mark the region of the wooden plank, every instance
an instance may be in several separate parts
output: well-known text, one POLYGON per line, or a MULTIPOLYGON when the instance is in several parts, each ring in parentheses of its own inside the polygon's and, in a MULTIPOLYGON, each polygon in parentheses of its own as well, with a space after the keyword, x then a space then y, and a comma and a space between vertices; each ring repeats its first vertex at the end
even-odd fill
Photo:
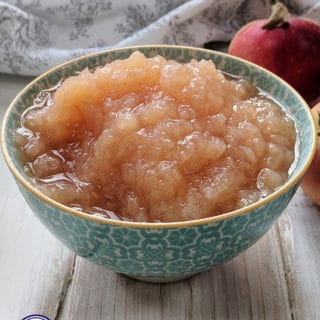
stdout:
MULTIPOLYGON (((20 319, 29 314, 36 313, 48 315, 51 319, 55 318, 57 312, 73 268, 74 255, 60 244, 40 223, 35 217, 24 201, 9 171, 4 164, 4 160, 0 156, 0 276, 0 319, 20 319)), ((8 104, 14 96, 30 79, 18 77, 0 75, 0 89, 1 119, 8 104)))
MULTIPOLYGON (((203 314, 201 307, 201 301, 213 292, 213 295, 210 306, 213 319, 289 319, 290 314, 286 284, 282 276, 283 273, 281 263, 279 265, 279 248, 274 240, 274 228, 254 246, 234 259, 209 271, 207 275, 201 273, 200 277, 205 277, 201 284, 194 282, 194 284, 198 289, 193 291, 198 293, 193 295, 192 308, 193 312, 198 311, 192 318, 198 317, 202 314, 204 319, 209 319, 210 314, 203 314)), ((191 279, 191 281, 196 281, 196 279, 191 279)), ((209 301, 204 305, 208 305, 209 301)))
POLYGON ((117 274, 110 271, 105 268, 93 264, 79 257, 76 258, 75 269, 74 276, 72 280, 64 303, 56 320, 65 319, 71 320, 74 319, 96 319, 114 319, 114 309, 116 292, 118 284, 117 281, 118 277, 117 274))
POLYGON ((1 185, 0 190, 0 311, 1 319, 21 319, 28 314, 35 313, 45 314, 54 319, 58 309, 62 293, 72 272, 73 260, 73 254, 62 246, 44 227, 36 218, 27 206, 14 183, 13 179, 6 170, 1 158, 0 167, 1 185))
POLYGON ((301 189, 299 189, 288 209, 287 213, 278 225, 279 238, 282 244, 282 255, 284 259, 285 270, 292 309, 293 319, 320 319, 320 307, 319 303, 320 281, 320 208, 311 202, 303 193, 301 189))

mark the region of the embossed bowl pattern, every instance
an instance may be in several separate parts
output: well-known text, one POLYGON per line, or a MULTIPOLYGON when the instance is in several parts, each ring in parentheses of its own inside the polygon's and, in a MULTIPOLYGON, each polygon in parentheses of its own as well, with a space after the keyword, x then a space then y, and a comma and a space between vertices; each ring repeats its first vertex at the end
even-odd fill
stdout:
POLYGON ((306 103, 291 87, 278 77, 255 65, 219 52, 187 47, 171 46, 141 46, 103 51, 70 61, 47 72, 36 79, 20 92, 11 104, 4 118, 1 137, 3 154, 8 166, 16 180, 23 196, 35 214, 51 233, 75 253, 95 263, 135 278, 150 281, 173 281, 185 278, 231 259, 252 245, 268 231, 284 210, 293 196, 304 173, 310 164, 315 150, 316 132, 310 111, 306 103), (187 62, 193 59, 211 59, 221 71, 234 75, 249 78, 260 88, 271 95, 284 106, 295 120, 298 134, 297 157, 286 184, 265 199, 247 207, 215 217, 178 223, 139 223, 112 220, 75 211, 48 198, 31 185, 30 179, 25 173, 12 135, 20 123, 21 113, 28 107, 39 92, 54 85, 59 81, 77 73, 87 67, 91 69, 117 59, 124 59, 138 49, 150 58, 158 54, 168 59, 173 59, 180 62, 187 62))

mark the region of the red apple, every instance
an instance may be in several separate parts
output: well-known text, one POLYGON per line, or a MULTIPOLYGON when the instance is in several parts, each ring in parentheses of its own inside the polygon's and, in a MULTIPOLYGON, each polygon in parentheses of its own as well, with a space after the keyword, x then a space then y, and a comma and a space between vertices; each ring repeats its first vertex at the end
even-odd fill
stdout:
POLYGON ((236 33, 229 46, 228 53, 250 61, 262 66, 276 74, 293 86, 304 98, 310 104, 320 96, 320 25, 313 21, 307 19, 296 17, 289 17, 285 18, 288 14, 287 10, 281 3, 277 3, 273 8, 273 12, 268 20, 257 20, 249 23, 243 27, 236 33))
MULTIPOLYGON (((314 202, 318 205, 320 205, 320 137, 318 136, 317 145, 316 152, 311 164, 301 182, 300 185, 306 195, 314 202)), ((318 126, 318 135, 320 130, 320 103, 317 103, 311 110, 314 116, 316 123, 318 126)))

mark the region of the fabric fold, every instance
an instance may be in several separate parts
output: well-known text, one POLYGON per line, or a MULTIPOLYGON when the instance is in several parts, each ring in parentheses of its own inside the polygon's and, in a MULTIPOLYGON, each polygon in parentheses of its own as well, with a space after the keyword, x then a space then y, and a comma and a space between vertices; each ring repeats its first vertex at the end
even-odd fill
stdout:
MULTIPOLYGON (((133 45, 154 44, 171 44, 203 47, 205 43, 212 41, 230 41, 234 33, 243 25, 252 20, 266 17, 270 14, 271 1, 263 0, 127 0, 120 1, 112 0, 59 0, 52 2, 44 0, 9 0, 0 2, 0 72, 5 73, 35 76, 71 58, 101 50, 117 47, 133 45)), ((320 5, 317 0, 284 0, 292 13, 305 16, 320 22, 320 5)))

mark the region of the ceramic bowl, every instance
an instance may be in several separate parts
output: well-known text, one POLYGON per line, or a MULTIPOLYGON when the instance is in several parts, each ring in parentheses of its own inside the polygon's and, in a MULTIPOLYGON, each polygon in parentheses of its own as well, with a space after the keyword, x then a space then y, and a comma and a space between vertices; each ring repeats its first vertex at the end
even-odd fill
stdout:
POLYGON ((224 262, 234 257, 252 245, 269 230, 284 210, 293 196, 304 173, 310 164, 315 150, 316 132, 310 111, 306 103, 291 87, 278 77, 255 65, 222 53, 202 49, 173 46, 141 46, 100 52, 75 59, 50 70, 33 81, 19 93, 10 106, 4 118, 2 130, 2 150, 7 164, 17 182, 23 196, 35 214, 47 229, 71 250, 92 262, 141 280, 162 282, 180 280, 224 262), (260 88, 271 95, 285 107, 295 120, 298 137, 296 160, 287 183, 265 199, 241 209, 213 217, 185 222, 171 223, 137 223, 106 219, 73 210, 50 199, 33 187, 28 176, 24 172, 17 148, 14 141, 13 134, 19 124, 21 113, 28 107, 39 92, 54 85, 60 80, 77 73, 87 67, 91 69, 117 59, 127 58, 134 50, 141 50, 148 58, 158 54, 168 59, 173 59, 180 62, 187 62, 191 59, 211 59, 219 69, 230 74, 249 78, 260 88))

